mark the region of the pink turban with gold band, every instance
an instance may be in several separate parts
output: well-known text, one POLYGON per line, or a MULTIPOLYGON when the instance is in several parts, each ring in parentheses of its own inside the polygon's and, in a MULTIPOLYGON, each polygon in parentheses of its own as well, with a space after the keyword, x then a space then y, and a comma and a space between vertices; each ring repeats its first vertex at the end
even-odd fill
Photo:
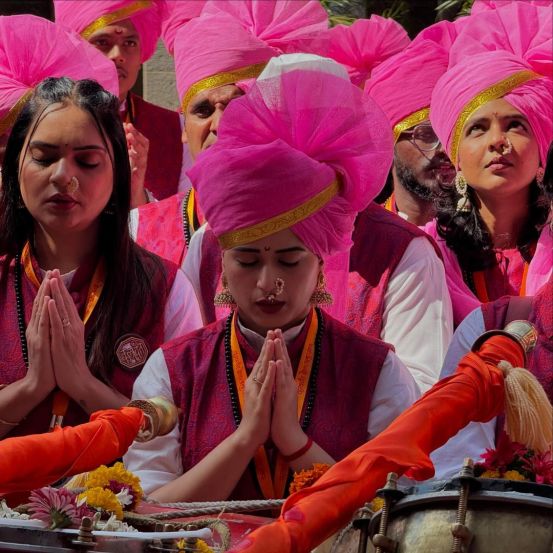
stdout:
POLYGON ((217 143, 201 155, 188 173, 196 190, 207 220, 224 249, 252 242, 289 227, 311 251, 323 258, 348 250, 351 245, 351 235, 356 214, 367 206, 382 188, 392 161, 392 137, 386 117, 372 100, 363 98, 361 90, 351 84, 344 68, 329 59, 299 53, 273 59, 247 94, 229 104, 220 125, 217 143))
POLYGON ((450 69, 437 83, 432 96, 430 118, 435 131, 446 149, 453 163, 458 167, 458 150, 463 128, 470 116, 483 104, 494 99, 503 98, 526 116, 539 144, 540 158, 545 164, 546 154, 553 135, 553 15, 550 9, 516 1, 498 9, 483 12, 468 19, 450 51, 450 69))
POLYGON ((10 129, 37 84, 47 77, 58 77, 65 76, 75 80, 86 79, 95 79, 107 90, 117 96, 119 91, 117 72, 114 64, 95 48, 71 31, 40 17, 30 15, 0 16, 0 136, 10 129))
POLYGON ((436 82, 447 70, 450 47, 457 34, 460 23, 444 21, 430 27, 417 36, 410 45, 401 52, 385 61, 375 69, 365 86, 365 92, 376 101, 386 114, 393 129, 395 142, 402 132, 428 119, 431 95, 436 82))
POLYGON ((130 19, 140 36, 141 48, 141 62, 147 61, 154 53, 157 41, 161 32, 161 19, 164 12, 164 0, 54 0, 55 16, 56 22, 61 24, 75 31, 88 40, 93 33, 107 26, 126 19, 130 19))
POLYGON ((326 13, 317 0, 243 0, 236 2, 208 0, 205 4, 202 14, 182 27, 176 34, 174 48, 177 88, 184 113, 191 98, 203 90, 236 83, 257 77, 271 58, 285 52, 305 51, 316 47, 312 44, 324 40, 320 32, 326 30, 328 25, 326 13))
POLYGON ((394 20, 381 17, 376 14, 368 19, 359 19, 350 26, 338 25, 329 30, 330 42, 328 56, 346 67, 353 84, 362 87, 374 69, 385 60, 405 49, 409 45, 410 40, 404 28, 394 20))
POLYGON ((188 22, 201 14, 205 4, 205 0, 166 0, 164 6, 161 28, 161 37, 169 54, 173 56, 176 35, 180 28, 188 22))

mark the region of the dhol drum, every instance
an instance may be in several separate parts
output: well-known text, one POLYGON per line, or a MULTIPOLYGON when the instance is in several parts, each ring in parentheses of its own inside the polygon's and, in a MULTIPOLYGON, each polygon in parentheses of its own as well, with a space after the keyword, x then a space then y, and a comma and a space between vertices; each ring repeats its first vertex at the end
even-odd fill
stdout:
POLYGON ((469 478, 456 478, 452 480, 424 484, 403 490, 396 489, 389 508, 369 516, 353 520, 349 530, 326 545, 325 551, 336 553, 461 553, 553 553, 553 486, 543 485, 528 482, 493 479, 469 478))

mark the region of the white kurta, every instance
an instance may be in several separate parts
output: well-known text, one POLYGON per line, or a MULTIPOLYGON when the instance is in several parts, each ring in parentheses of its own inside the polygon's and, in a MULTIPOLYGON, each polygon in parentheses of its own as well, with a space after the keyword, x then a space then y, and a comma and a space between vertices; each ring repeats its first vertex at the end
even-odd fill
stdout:
MULTIPOLYGON (((425 392, 437 382, 445 355, 453 334, 453 316, 451 302, 446 282, 444 266, 426 237, 417 237, 412 240, 390 278, 384 299, 383 325, 380 338, 384 341, 393 345, 396 353, 410 371, 422 392, 425 392)), ((196 290, 197 295, 201 298, 200 285, 201 247, 206 225, 194 233, 182 267, 196 290)))
MULTIPOLYGON (((464 458, 471 457, 476 463, 487 448, 495 449, 496 418, 486 423, 471 422, 454 436, 443 446, 430 455, 436 470, 435 479, 450 479, 458 473, 462 466, 464 458)), ((470 351, 473 344, 478 337, 485 332, 485 326, 481 308, 477 308, 465 318, 456 331, 446 356, 440 378, 448 377, 454 373, 460 360, 470 351)))
MULTIPOLYGON (((382 431, 420 396, 420 392, 412 376, 395 354, 391 351, 387 356, 383 365, 373 394, 368 423, 368 439, 372 438, 382 431)), ((140 478, 144 492, 149 493, 174 480, 183 473, 180 436, 181 432, 178 426, 169 434, 145 443, 134 442, 124 457, 125 466, 140 478)), ((168 398, 173 398, 169 374, 162 350, 158 349, 151 356, 135 383, 133 391, 133 400, 160 395, 168 398)), ((247 329, 244 334, 253 347, 260 348, 264 338, 247 329)), ((285 341, 292 340, 301 329, 301 325, 284 332, 285 341)))

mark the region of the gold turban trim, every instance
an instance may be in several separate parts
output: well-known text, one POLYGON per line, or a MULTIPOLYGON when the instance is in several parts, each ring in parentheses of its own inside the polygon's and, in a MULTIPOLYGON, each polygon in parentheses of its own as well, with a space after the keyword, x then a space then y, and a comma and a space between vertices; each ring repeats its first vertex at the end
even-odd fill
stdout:
POLYGON ((87 40, 97 31, 118 21, 126 19, 139 12, 150 8, 153 4, 152 0, 138 0, 129 4, 129 5, 102 16, 97 19, 90 24, 80 33, 83 38, 87 40))
POLYGON ((259 240, 266 237, 288 228, 305 219, 326 205, 330 200, 336 196, 339 191, 340 184, 337 179, 316 195, 297 207, 264 221, 249 227, 228 232, 219 237, 219 241, 223 249, 228 249, 259 240))

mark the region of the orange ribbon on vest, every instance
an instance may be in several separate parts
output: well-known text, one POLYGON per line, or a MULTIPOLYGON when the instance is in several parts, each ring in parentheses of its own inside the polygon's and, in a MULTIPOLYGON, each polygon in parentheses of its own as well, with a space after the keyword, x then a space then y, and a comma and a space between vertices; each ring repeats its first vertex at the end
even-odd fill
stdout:
MULTIPOLYGON (((87 294, 83 319, 85 325, 90 318, 100 298, 105 282, 105 263, 102 258, 97 265, 92 278, 87 294)), ((60 390, 56 392, 53 400, 52 415, 50 426, 50 430, 57 426, 62 426, 63 420, 68 408, 69 398, 65 392, 60 390)), ((33 268, 29 242, 27 242, 23 249, 21 259, 26 276, 37 290, 40 288, 40 282, 33 268)))
MULTIPOLYGON (((269 461, 265 447, 261 446, 257 451, 254 457, 257 478, 262 492, 266 499, 277 499, 284 497, 286 482, 288 477, 289 467, 282 455, 278 452, 275 466, 274 477, 271 473, 269 461)), ((315 353, 315 344, 318 327, 318 319, 316 314, 313 310, 306 338, 295 379, 298 389, 297 411, 298 421, 301 417, 306 397, 315 353)), ((243 411, 244 403, 244 391, 247 374, 236 332, 236 312, 233 317, 231 328, 231 353, 234 379, 239 399, 240 407, 243 411)))

